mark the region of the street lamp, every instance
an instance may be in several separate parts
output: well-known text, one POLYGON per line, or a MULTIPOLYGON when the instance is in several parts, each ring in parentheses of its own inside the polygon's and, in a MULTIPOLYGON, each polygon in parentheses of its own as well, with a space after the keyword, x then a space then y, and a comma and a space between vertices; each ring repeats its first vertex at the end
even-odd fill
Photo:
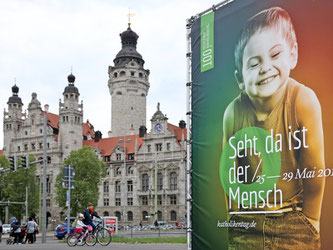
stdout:
POLYGON ((48 103, 44 105, 45 112, 43 118, 43 198, 42 207, 43 205, 42 214, 42 243, 46 243, 46 197, 47 199, 46 192, 46 178, 47 170, 46 172, 47 156, 47 144, 46 140, 47 136, 47 115, 49 107, 48 103))

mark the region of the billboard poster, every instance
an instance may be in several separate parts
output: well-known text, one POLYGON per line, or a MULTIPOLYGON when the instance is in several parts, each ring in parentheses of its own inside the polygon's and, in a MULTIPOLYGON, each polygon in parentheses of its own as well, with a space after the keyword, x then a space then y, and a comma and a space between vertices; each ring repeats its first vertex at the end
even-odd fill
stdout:
POLYGON ((333 147, 333 86, 331 78, 333 52, 332 16, 333 2, 328 0, 235 0, 195 18, 191 26, 192 74, 192 236, 192 249, 331 249, 333 238, 331 234, 333 222, 333 155, 331 151, 333 147))

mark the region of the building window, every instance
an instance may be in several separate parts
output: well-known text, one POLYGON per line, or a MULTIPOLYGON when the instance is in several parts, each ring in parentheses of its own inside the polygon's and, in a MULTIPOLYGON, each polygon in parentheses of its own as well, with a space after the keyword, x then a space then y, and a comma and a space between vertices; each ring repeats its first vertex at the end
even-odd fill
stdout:
POLYGON ((127 205, 129 206, 133 206, 133 198, 131 197, 129 198, 127 198, 127 205))
POLYGON ((47 144, 47 148, 50 148, 50 144, 48 142, 47 144))
POLYGON ((129 166, 131 167, 128 167, 127 173, 128 175, 132 175, 133 173, 133 167, 129 166))
POLYGON ((42 128, 41 130, 40 128, 40 134, 44 133, 43 132, 42 128))
POLYGON ((115 191, 116 193, 120 193, 121 191, 121 185, 120 181, 116 181, 115 184, 115 191))
POLYGON ((175 195, 170 195, 170 204, 172 205, 176 205, 177 203, 177 196, 175 195))
POLYGON ((128 210, 127 217, 128 222, 129 221, 133 221, 133 212, 129 211, 128 210))
POLYGON ((115 206, 121 206, 121 198, 115 198, 115 206))
POLYGON ((109 198, 104 198, 104 203, 103 201, 104 206, 109 206, 109 198))
POLYGON ((157 143, 159 144, 155 144, 156 151, 162 151, 162 143, 157 143))
POLYGON ((26 130, 25 133, 26 137, 28 134, 28 132, 26 130))
POLYGON ((24 144, 24 150, 28 150, 28 144, 24 144))
POLYGON ((147 211, 143 211, 142 214, 142 221, 148 221, 149 217, 148 219, 148 212, 147 211))
POLYGON ((119 167, 117 167, 115 173, 115 175, 121 175, 121 168, 119 167))
POLYGON ((142 174, 142 181, 141 179, 142 183, 142 191, 148 191, 149 185, 149 178, 148 174, 142 174))
POLYGON ((176 190, 177 188, 177 173, 175 172, 171 172, 170 175, 170 189, 172 190, 176 190))
POLYGON ((134 160, 134 154, 128 154, 128 160, 134 160))
POLYGON ((105 156, 105 161, 108 162, 110 161, 110 156, 105 156))
POLYGON ((147 145, 147 152, 151 152, 151 145, 147 145))
POLYGON ((50 176, 47 176, 47 178, 46 182, 47 180, 46 185, 46 192, 49 194, 51 194, 51 180, 50 176))
POLYGON ((122 154, 118 153, 116 155, 116 160, 120 161, 121 159, 121 155, 122 154))
POLYGON ((121 214, 118 210, 117 212, 116 210, 115 215, 118 219, 118 222, 121 221, 121 214))
POLYGON ((148 205, 148 197, 146 196, 141 196, 141 205, 146 205, 144 206, 148 205))
POLYGON ((41 143, 39 143, 39 149, 42 149, 43 148, 43 144, 41 143))
POLYGON ((127 191, 129 192, 133 192, 133 182, 134 181, 130 180, 128 181, 127 182, 127 191))
POLYGON ((170 151, 171 149, 171 144, 169 143, 166 144, 167 148, 167 151, 170 151))
POLYGON ((34 126, 35 124, 35 122, 33 118, 31 121, 31 125, 34 126))
POLYGON ((105 182, 104 181, 103 186, 104 193, 109 193, 109 182, 105 182))
POLYGON ((21 150, 19 145, 18 147, 18 151, 20 151, 21 150))
POLYGON ((177 221, 177 212, 172 210, 170 213, 170 221, 177 221))
POLYGON ((104 211, 103 216, 109 216, 109 212, 108 211, 104 211))
POLYGON ((47 162, 49 165, 52 161, 51 157, 49 155, 47 158, 47 162))
POLYGON ((46 202, 46 206, 49 207, 51 206, 51 203, 50 199, 47 199, 46 202))
POLYGON ((158 205, 162 205, 162 197, 163 196, 159 195, 157 197, 157 203, 158 205))
POLYGON ((163 189, 163 177, 162 173, 158 173, 157 176, 157 190, 160 191, 163 189))
POLYGON ((163 221, 163 219, 162 212, 160 211, 157 212, 158 221, 163 221))

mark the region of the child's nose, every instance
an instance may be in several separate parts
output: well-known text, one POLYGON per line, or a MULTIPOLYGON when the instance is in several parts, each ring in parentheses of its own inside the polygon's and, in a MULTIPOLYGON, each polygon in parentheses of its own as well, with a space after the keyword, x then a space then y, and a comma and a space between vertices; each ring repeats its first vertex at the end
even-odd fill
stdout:
POLYGON ((261 65, 259 73, 261 74, 265 74, 266 73, 271 69, 270 64, 266 62, 263 62, 261 65))

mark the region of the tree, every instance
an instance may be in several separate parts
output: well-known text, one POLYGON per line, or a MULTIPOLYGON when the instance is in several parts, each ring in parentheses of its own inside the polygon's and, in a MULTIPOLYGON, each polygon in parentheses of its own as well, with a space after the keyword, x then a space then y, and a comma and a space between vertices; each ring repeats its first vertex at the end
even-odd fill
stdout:
POLYGON ((97 205, 99 194, 98 185, 103 177, 106 175, 105 164, 103 161, 99 160, 95 152, 90 148, 86 146, 76 151, 72 151, 67 159, 65 160, 64 165, 61 170, 56 179, 56 199, 60 207, 62 207, 65 211, 66 207, 66 193, 68 189, 63 188, 62 185, 63 175, 62 171, 65 165, 69 165, 73 166, 75 170, 75 188, 71 190, 71 215, 74 216, 78 213, 83 211, 90 203, 97 205))
MULTIPOLYGON (((31 165, 28 169, 19 168, 16 172, 10 171, 0 174, 0 201, 23 202, 26 200, 26 186, 28 189, 28 211, 29 215, 35 214, 38 210, 39 190, 39 186, 36 180, 36 165, 31 165)), ((19 219, 25 215, 25 205, 21 204, 9 205, 9 210, 10 216, 14 216, 19 219)), ((0 156, 0 163, 4 169, 10 168, 8 159, 4 156, 0 156)), ((5 207, 0 205, 0 215, 3 219, 5 215, 5 207)), ((35 160, 33 156, 29 155, 29 162, 33 162, 35 160)), ((22 164, 18 160, 18 165, 22 164)))

